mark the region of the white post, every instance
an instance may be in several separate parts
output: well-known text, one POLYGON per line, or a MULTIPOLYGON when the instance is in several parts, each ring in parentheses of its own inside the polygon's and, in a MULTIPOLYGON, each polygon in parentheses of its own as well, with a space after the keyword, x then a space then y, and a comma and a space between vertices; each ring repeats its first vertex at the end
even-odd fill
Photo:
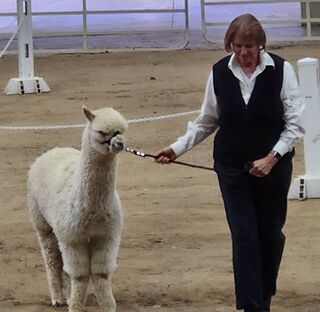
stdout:
POLYGON ((5 89, 5 92, 7 95, 16 94, 37 93, 48 92, 51 90, 46 83, 43 78, 34 76, 34 68, 33 47, 32 24, 31 0, 17 0, 17 16, 18 14, 17 24, 19 28, 18 35, 19 64, 19 78, 12 78, 8 83, 5 89))
POLYGON ((32 78, 34 75, 33 49, 32 26, 31 5, 31 1, 22 0, 18 0, 17 3, 18 20, 17 18, 18 26, 22 21, 23 25, 18 33, 18 40, 19 62, 19 78, 32 78))
POLYGON ((306 109, 303 118, 303 122, 306 132, 304 139, 304 149, 305 171, 305 175, 296 177, 292 184, 289 191, 289 198, 292 199, 319 198, 320 196, 320 114, 320 106, 319 83, 319 64, 318 59, 312 58, 305 58, 298 61, 298 69, 301 93, 306 105, 306 109))

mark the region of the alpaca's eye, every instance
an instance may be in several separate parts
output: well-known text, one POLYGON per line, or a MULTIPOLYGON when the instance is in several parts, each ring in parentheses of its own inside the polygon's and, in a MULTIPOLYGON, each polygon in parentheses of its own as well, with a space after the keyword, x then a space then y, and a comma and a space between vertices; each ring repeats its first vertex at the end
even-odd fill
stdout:
POLYGON ((102 131, 97 131, 98 133, 104 136, 105 136, 107 135, 108 134, 102 131))

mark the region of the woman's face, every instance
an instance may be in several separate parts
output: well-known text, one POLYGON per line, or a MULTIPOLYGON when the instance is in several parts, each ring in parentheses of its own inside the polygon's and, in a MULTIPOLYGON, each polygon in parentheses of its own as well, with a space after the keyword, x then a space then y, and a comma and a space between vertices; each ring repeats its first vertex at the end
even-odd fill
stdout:
POLYGON ((260 52, 259 45, 254 41, 256 40, 246 38, 237 34, 232 42, 232 49, 235 54, 236 59, 238 63, 241 67, 255 67, 258 65, 259 61, 259 50, 260 52))

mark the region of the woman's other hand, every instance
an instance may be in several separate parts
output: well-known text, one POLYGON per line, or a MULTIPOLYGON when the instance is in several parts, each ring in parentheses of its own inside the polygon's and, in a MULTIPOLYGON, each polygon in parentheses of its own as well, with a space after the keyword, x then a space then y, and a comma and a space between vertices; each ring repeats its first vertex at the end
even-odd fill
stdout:
POLYGON ((275 164, 277 163, 278 159, 274 156, 272 154, 268 154, 267 156, 261 159, 259 159, 253 162, 252 165, 251 169, 249 171, 250 174, 259 177, 264 177, 268 175, 275 164))

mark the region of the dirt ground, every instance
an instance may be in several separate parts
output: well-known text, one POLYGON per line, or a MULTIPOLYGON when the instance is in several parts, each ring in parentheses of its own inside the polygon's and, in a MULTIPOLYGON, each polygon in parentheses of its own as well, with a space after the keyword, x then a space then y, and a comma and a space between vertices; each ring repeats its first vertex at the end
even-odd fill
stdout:
MULTIPOLYGON (((164 166, 155 164, 149 159, 145 159, 123 152, 120 156, 118 175, 118 188, 123 204, 125 225, 117 270, 113 277, 113 288, 120 312, 181 312, 228 312, 235 311, 230 239, 216 177, 213 172, 176 165, 164 166)), ((196 110, 200 106, 205 85, 212 63, 225 55, 224 51, 196 50, 183 51, 120 53, 69 55, 44 55, 35 57, 36 73, 45 79, 53 92, 39 95, 11 96, 0 94, 0 125, 23 126, 84 124, 81 109, 83 104, 90 108, 111 106, 119 110, 129 120, 136 118, 196 110)), ((0 312, 51 312, 56 310, 49 306, 49 298, 44 268, 35 234, 29 222, 26 205, 26 181, 28 168, 38 155, 56 146, 70 146, 79 148, 82 127, 73 129, 20 131, 0 130, 0 176, 0 312)), ((320 312, 320 200, 309 199, 305 201, 289 201, 288 217, 285 229, 287 241, 279 276, 278 291, 272 305, 274 312, 320 312)), ((187 122, 196 116, 187 116, 171 119, 130 124, 127 135, 128 145, 152 153, 171 142, 185 131, 187 122)), ((288 59, 296 67, 297 60, 307 56, 320 58, 320 46, 311 45, 280 48, 273 51, 288 59)), ((212 165, 212 136, 184 156, 180 160, 208 166, 212 165)), ((5 56, 0 62, 0 86, 3 91, 9 78, 17 76, 17 56, 5 56)), ((300 142, 294 162, 294 177, 304 173, 303 148, 300 142)), ((86 308, 88 312, 98 311, 96 301, 90 289, 86 308)))

